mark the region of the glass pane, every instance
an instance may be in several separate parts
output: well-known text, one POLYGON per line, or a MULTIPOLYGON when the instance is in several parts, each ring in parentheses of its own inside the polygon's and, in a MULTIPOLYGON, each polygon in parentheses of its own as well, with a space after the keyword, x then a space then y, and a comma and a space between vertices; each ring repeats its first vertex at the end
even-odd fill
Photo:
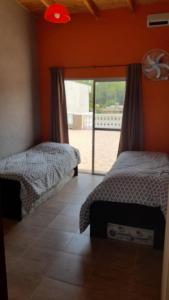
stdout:
POLYGON ((95 130, 94 160, 94 173, 105 173, 111 168, 117 157, 118 148, 119 144, 120 137, 120 133, 122 121, 123 110, 125 91, 126 81, 115 81, 109 82, 103 81, 105 82, 96 82, 95 89, 95 122, 94 126, 95 130))
POLYGON ((106 174, 104 173, 108 172, 116 160, 120 136, 120 131, 101 131, 97 130, 96 132, 95 130, 95 150, 94 169, 95 173, 106 174))
POLYGON ((115 81, 111 82, 96 82, 95 109, 95 128, 112 129, 116 129, 120 130, 121 129, 122 117, 124 100, 125 92, 125 81, 115 81))
POLYGON ((69 143, 73 146, 79 149, 81 156, 81 163, 79 166, 79 170, 91 173, 92 165, 92 129, 93 115, 92 111, 93 105, 93 80, 72 80, 70 81, 65 81, 66 96, 67 106, 68 119, 69 135, 69 143))

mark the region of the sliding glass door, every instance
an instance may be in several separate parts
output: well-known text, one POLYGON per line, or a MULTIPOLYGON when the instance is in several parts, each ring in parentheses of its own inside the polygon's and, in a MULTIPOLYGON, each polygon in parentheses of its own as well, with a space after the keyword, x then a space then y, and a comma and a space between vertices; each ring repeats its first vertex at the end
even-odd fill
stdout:
POLYGON ((81 154, 81 163, 79 167, 79 171, 95 174, 105 174, 116 160, 120 136, 125 90, 125 80, 73 80, 73 81, 65 81, 68 114, 69 136, 70 145, 71 144, 79 149, 81 154))
POLYGON ((94 81, 94 90, 93 121, 93 168, 92 173, 105 174, 111 167, 116 160, 119 143, 122 118, 124 101, 125 91, 125 81, 121 80, 117 80, 113 81, 94 81))
POLYGON ((73 146, 79 149, 81 157, 81 162, 79 166, 79 171, 84 172, 91 173, 92 167, 92 133, 93 123, 92 125, 93 119, 93 80, 70 80, 65 82, 66 95, 67 107, 68 120, 69 136, 69 143, 73 146))

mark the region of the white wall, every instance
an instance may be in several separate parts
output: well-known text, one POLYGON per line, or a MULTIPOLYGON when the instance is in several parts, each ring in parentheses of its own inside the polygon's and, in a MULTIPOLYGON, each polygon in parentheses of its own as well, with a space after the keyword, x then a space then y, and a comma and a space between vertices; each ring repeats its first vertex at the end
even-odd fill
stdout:
POLYGON ((68 113, 88 113, 89 111, 89 98, 90 88, 88 85, 74 81, 65 81, 66 94, 67 108, 68 113))
POLYGON ((38 86, 36 62, 36 46, 34 21, 30 14, 20 7, 15 0, 0 0, 0 158, 26 149, 39 141, 40 134, 38 86))

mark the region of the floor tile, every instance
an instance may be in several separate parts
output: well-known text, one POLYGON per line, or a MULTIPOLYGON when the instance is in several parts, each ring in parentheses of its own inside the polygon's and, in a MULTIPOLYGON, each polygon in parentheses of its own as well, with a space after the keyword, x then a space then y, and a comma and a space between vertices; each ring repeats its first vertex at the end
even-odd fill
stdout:
POLYGON ((43 249, 49 249, 57 251, 58 250, 64 250, 65 248, 71 240, 73 236, 73 233, 69 232, 63 232, 52 228, 48 228, 42 236, 38 239, 36 241, 34 244, 35 249, 36 248, 43 249))
POLYGON ((11 262, 8 264, 7 262, 7 274, 14 275, 18 273, 19 271, 20 275, 28 276, 29 274, 30 278, 32 276, 37 276, 43 274, 43 275, 47 272, 50 267, 49 261, 32 259, 30 258, 23 257, 21 258, 11 262))
POLYGON ((27 216, 22 220, 22 224, 24 224, 35 227, 36 226, 43 228, 46 228, 52 221, 56 216, 56 214, 53 210, 53 213, 43 212, 45 213, 39 213, 37 208, 36 212, 27 216))
POLYGON ((50 278, 65 282, 70 283, 74 285, 79 285, 83 286, 84 284, 87 280, 92 272, 92 265, 85 259, 79 256, 65 253, 58 253, 58 254, 49 271, 47 275, 50 278))
POLYGON ((61 211, 60 213, 65 216, 77 218, 75 219, 78 219, 81 206, 82 205, 74 204, 67 204, 61 211))
POLYGON ((39 285, 42 278, 41 276, 35 275, 37 276, 31 275, 32 276, 26 275, 24 275, 18 271, 14 274, 8 274, 7 278, 8 284, 8 292, 9 300, 29 300, 31 296, 37 287, 39 285))
POLYGON ((94 259, 97 252, 97 250, 94 251, 93 243, 90 237, 88 236, 77 234, 75 234, 72 239, 68 245, 65 250, 66 252, 78 255, 87 257, 93 259, 94 259))
POLYGON ((57 300, 55 299, 62 300, 84 300, 83 293, 82 289, 80 287, 71 285, 64 282, 61 282, 47 278, 44 278, 40 285, 38 287, 33 295, 30 299, 31 300, 57 300))
POLYGON ((50 223, 49 228, 53 228, 61 231, 74 232, 74 233, 79 232, 79 219, 74 217, 62 215, 60 214, 50 223))

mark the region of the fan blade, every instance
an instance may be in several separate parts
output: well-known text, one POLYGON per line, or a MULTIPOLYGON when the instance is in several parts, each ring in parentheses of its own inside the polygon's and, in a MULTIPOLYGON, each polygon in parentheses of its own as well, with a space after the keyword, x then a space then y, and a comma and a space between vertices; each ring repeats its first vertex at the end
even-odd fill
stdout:
POLYGON ((162 53, 158 55, 156 59, 156 63, 160 63, 161 58, 165 56, 164 55, 166 54, 162 53))
POLYGON ((151 66, 155 65, 155 61, 153 61, 150 55, 147 55, 147 61, 151 66))
POLYGON ((145 69, 145 72, 150 73, 154 71, 155 72, 156 72, 155 78, 156 77, 158 80, 160 78, 161 72, 159 67, 157 66, 159 65, 155 65, 151 68, 149 68, 145 69))
POLYGON ((154 70, 154 66, 150 68, 145 68, 144 71, 148 73, 153 71, 154 70))
POLYGON ((161 63, 157 65, 160 67, 165 68, 169 70, 169 65, 164 63, 161 63))
POLYGON ((154 69, 155 69, 157 74, 156 77, 158 79, 159 79, 161 75, 161 71, 158 65, 154 65, 154 69))

